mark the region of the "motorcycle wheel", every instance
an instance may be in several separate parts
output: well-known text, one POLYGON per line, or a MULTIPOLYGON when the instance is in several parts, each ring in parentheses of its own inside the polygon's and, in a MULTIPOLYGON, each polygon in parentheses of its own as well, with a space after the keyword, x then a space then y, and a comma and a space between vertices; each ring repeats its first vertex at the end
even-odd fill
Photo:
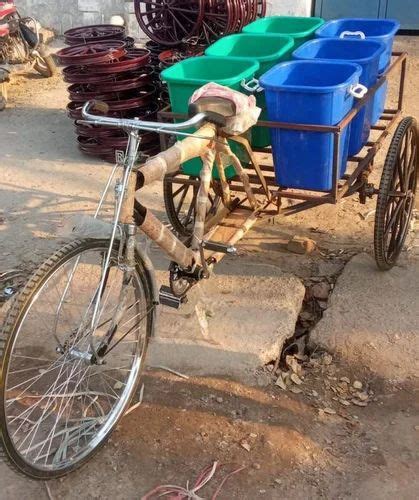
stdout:
POLYGON ((34 65, 34 69, 42 76, 46 78, 52 77, 56 72, 57 68, 53 58, 51 55, 46 55, 44 48, 39 48, 37 52, 41 55, 37 57, 34 65))

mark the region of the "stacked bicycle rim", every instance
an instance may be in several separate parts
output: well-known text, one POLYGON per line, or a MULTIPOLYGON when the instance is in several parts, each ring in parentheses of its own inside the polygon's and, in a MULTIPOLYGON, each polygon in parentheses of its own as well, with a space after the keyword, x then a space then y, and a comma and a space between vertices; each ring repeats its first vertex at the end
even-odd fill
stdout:
POLYGON ((267 0, 173 0, 169 2, 165 0, 134 0, 135 12, 141 28, 150 39, 165 46, 176 46, 189 41, 195 37, 207 44, 226 34, 240 32, 242 28, 259 17, 265 17, 267 5, 267 0))
MULTIPOLYGON (((69 46, 57 53, 60 63, 66 66, 63 71, 64 80, 71 85, 68 89, 70 100, 67 109, 69 116, 75 120, 75 128, 79 149, 87 155, 95 156, 113 162, 117 151, 125 151, 128 139, 124 132, 114 129, 94 126, 83 123, 81 112, 84 103, 93 99, 104 101, 109 105, 109 116, 124 118, 138 117, 143 120, 155 120, 159 109, 158 90, 154 83, 155 77, 153 68, 149 66, 150 58, 150 50, 135 47, 133 38, 126 36, 124 27, 109 25, 98 25, 71 29, 65 33, 65 40, 69 46)), ((158 135, 153 133, 144 133, 141 144, 141 151, 148 156, 158 152, 158 135)))

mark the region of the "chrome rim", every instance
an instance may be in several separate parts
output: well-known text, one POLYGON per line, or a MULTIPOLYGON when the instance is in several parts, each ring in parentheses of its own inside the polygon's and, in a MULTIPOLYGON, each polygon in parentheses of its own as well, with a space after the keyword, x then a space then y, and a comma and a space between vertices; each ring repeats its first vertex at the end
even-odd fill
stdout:
MULTIPOLYGON (((92 337, 89 331, 94 295, 98 289, 107 247, 88 249, 65 262, 49 276, 31 300, 18 327, 11 349, 4 390, 4 408, 8 439, 23 461, 36 469, 50 471, 64 470, 83 460, 105 439, 123 413, 131 398, 141 367, 146 342, 147 322, 147 300, 137 274, 129 291, 129 307, 111 344, 103 365, 92 364, 88 360, 92 337)), ((118 267, 114 255, 109 269, 107 282, 102 295, 98 327, 93 336, 93 343, 97 345, 107 331, 117 306, 124 275, 118 267)))

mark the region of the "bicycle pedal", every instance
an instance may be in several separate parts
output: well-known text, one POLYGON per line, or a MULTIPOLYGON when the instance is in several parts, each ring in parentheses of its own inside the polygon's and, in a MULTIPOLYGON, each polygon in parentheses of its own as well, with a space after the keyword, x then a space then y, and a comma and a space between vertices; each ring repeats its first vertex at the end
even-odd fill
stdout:
POLYGON ((181 305, 187 302, 187 296, 179 297, 175 296, 172 292, 170 287, 163 285, 160 289, 159 296, 159 300, 160 304, 169 307, 176 309, 179 309, 181 305))
POLYGON ((213 251, 217 253, 221 253, 233 255, 237 255, 237 248, 231 245, 227 245, 220 242, 209 241, 207 240, 203 240, 201 244, 203 249, 213 251))

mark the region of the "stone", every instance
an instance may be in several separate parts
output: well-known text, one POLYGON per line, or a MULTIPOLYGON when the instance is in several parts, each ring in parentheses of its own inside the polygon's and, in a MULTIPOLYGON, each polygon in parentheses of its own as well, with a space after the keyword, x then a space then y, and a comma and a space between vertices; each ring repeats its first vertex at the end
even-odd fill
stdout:
POLYGON ((328 301, 318 300, 318 305, 322 311, 326 310, 328 307, 328 301))
POLYGON ((308 322, 314 321, 316 317, 314 313, 310 311, 303 311, 300 315, 300 320, 308 322))
POLYGON ((336 413, 336 411, 334 409, 330 408, 325 408, 323 409, 324 413, 331 415, 335 415, 336 413))
POLYGON ((389 381, 400 382, 419 375, 419 319, 418 308, 419 286, 419 260, 413 258, 385 273, 378 271, 374 260, 368 254, 358 254, 348 263, 338 279, 334 290, 329 300, 329 306, 322 318, 310 334, 310 341, 313 347, 318 346, 340 356, 344 362, 357 368, 358 373, 367 368, 373 375, 389 381))
POLYGON ((301 365, 298 363, 297 359, 293 356, 288 355, 285 360, 286 364, 294 374, 301 375, 302 371, 301 365))
MULTIPOLYGON (((250 263, 246 266, 246 259, 227 258, 216 267, 216 273, 208 280, 204 280, 188 293, 188 303, 183 305, 177 310, 166 307, 160 308, 156 336, 152 339, 149 352, 149 365, 163 365, 187 374, 206 375, 227 375, 248 377, 251 372, 277 358, 286 340, 294 335, 296 324, 305 294, 305 288, 297 277, 284 274, 278 269, 262 265, 253 268, 250 263), (213 317, 206 316, 204 323, 199 311, 216 311, 213 317)), ((157 278, 162 285, 167 279, 167 272, 157 272, 157 278)))
POLYGON ((290 391, 291 392, 295 394, 301 394, 302 392, 302 390, 297 387, 294 386, 289 389, 290 391))
POLYGON ((319 283, 317 283, 313 285, 310 289, 310 295, 319 300, 327 300, 329 297, 330 292, 331 288, 329 283, 323 282, 319 283))
POLYGON ((357 380, 355 382, 354 380, 353 386, 355 389, 360 390, 361 390, 363 386, 362 382, 361 382, 357 380))
POLYGON ((333 360, 333 357, 328 353, 324 353, 324 354, 321 361, 324 366, 328 366, 332 364, 333 360))
POLYGON ((351 400, 352 404, 353 404, 360 407, 365 407, 369 404, 367 402, 361 401, 354 398, 354 399, 351 400))
POLYGON ((275 381, 275 385, 279 387, 284 390, 287 390, 287 387, 282 377, 282 373, 278 378, 276 382, 275 381))
POLYGON ((241 440, 240 446, 248 452, 250 452, 251 448, 248 442, 244 440, 242 442, 241 440))
POLYGON ((314 240, 303 237, 295 236, 287 243, 287 250, 293 253, 304 255, 305 254, 311 254, 316 248, 316 243, 314 240))
POLYGON ((369 397, 369 395, 367 393, 363 392, 358 392, 360 393, 356 393, 356 398, 360 400, 361 401, 368 401, 369 397))
POLYGON ((291 381, 295 384, 297 385, 301 385, 303 383, 299 376, 295 373, 292 373, 290 376, 291 381))

